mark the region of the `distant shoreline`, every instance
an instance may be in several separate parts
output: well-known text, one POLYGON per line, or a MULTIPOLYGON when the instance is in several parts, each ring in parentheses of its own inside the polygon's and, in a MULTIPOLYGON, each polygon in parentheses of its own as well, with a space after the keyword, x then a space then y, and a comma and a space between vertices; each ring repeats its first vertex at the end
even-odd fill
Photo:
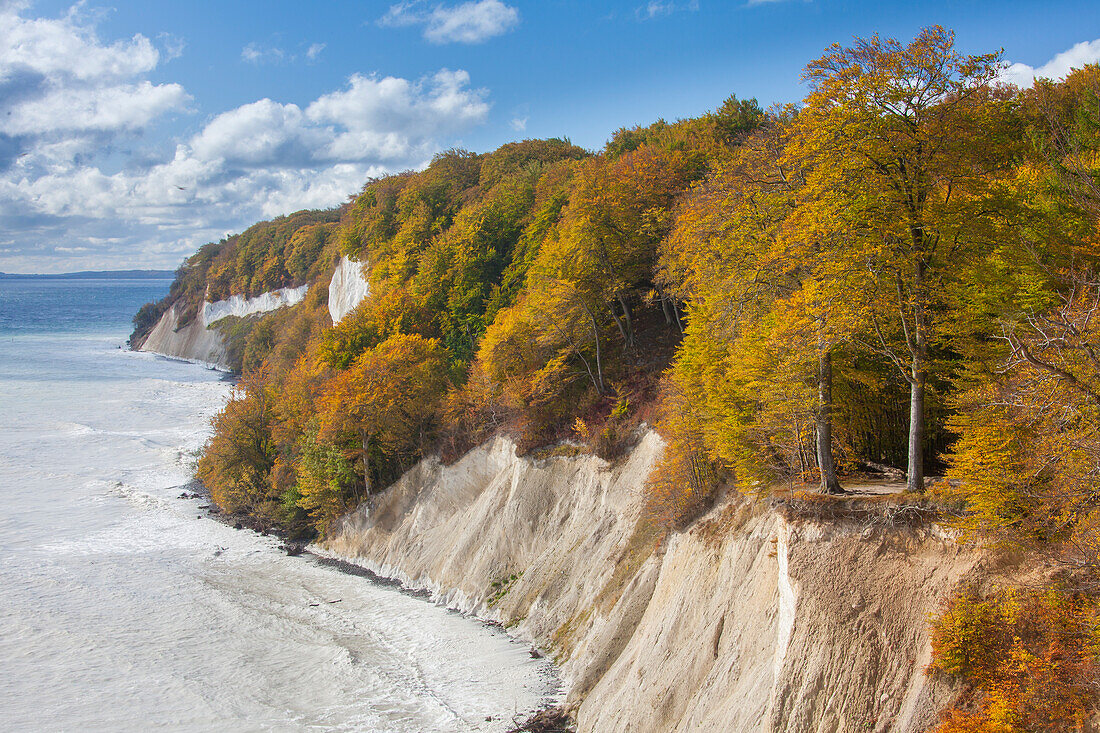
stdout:
POLYGON ((172 279, 176 273, 172 270, 120 270, 116 271, 85 271, 65 273, 39 274, 11 273, 0 273, 0 280, 9 279, 13 280, 38 279, 112 279, 123 280, 146 279, 172 279))

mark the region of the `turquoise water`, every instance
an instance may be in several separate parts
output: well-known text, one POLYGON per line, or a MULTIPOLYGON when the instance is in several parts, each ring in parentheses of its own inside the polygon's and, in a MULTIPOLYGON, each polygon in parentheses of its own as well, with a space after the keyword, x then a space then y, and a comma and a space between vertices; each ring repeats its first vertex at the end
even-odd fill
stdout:
POLYGON ((0 730, 115 731, 159 729, 178 731, 447 731, 504 730, 514 715, 536 707, 557 690, 551 671, 503 633, 431 604, 301 557, 286 557, 274 538, 236 530, 206 517, 200 500, 179 498, 190 486, 193 461, 209 433, 209 422, 232 389, 221 372, 124 349, 130 317, 140 304, 166 293, 168 281, 0 281, 0 605, 0 730))

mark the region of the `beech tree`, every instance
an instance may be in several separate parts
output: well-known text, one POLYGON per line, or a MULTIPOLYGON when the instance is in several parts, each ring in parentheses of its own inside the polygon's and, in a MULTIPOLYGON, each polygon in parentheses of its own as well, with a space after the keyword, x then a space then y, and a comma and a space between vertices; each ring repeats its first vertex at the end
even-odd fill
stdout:
POLYGON ((607 311, 622 337, 624 349, 629 352, 635 347, 636 329, 632 302, 640 287, 652 284, 658 246, 670 228, 673 199, 702 171, 698 157, 681 151, 660 149, 653 145, 645 145, 612 161, 598 160, 586 161, 579 170, 574 195, 563 215, 562 234, 557 241, 563 249, 572 250, 567 260, 551 250, 543 255, 563 270, 564 279, 587 282, 586 289, 606 303, 607 311))
MULTIPOLYGON (((816 467, 823 492, 840 493, 832 444, 832 351, 849 340, 859 300, 852 295, 854 275, 833 259, 825 241, 836 236, 796 217, 806 178, 802 164, 784 153, 792 112, 786 111, 772 116, 699 186, 680 207, 675 228, 662 250, 659 279, 673 296, 707 306, 694 308, 686 344, 698 339, 728 341, 725 378, 713 384, 719 392, 741 390, 743 397, 726 396, 723 401, 754 405, 751 410, 735 409, 734 413, 756 424, 753 430, 722 431, 723 441, 748 439, 758 446, 753 459, 768 465, 778 453, 789 456, 789 465, 779 473, 811 471, 816 467), (813 456, 806 455, 804 432, 813 431, 813 456), (711 318, 704 327, 697 322, 711 318)), ((687 361, 689 352, 682 348, 680 362, 687 361)))
POLYGON ((320 438, 330 443, 343 442, 351 437, 349 454, 359 459, 365 492, 370 493, 374 487, 371 459, 375 453, 399 457, 411 454, 418 455, 424 445, 437 409, 449 383, 447 365, 443 350, 438 340, 412 335, 395 335, 366 351, 346 370, 339 373, 330 383, 321 398, 320 438))
POLYGON ((271 499, 268 475, 275 463, 276 451, 272 436, 272 389, 264 383, 262 374, 255 374, 243 380, 233 393, 222 412, 213 421, 214 433, 198 463, 197 475, 209 489, 216 504, 226 512, 246 511, 259 514, 265 502, 271 499))
POLYGON ((936 337, 934 309, 945 283, 982 241, 977 235, 983 223, 983 193, 999 152, 992 143, 990 121, 995 118, 996 104, 990 87, 998 70, 999 54, 963 55, 954 50, 954 34, 937 26, 924 29, 909 45, 876 36, 859 40, 851 47, 832 46, 825 55, 810 64, 803 75, 812 90, 794 124, 789 153, 808 164, 804 205, 824 230, 831 226, 844 235, 833 255, 863 267, 876 289, 866 316, 872 336, 868 343, 892 362, 910 387, 908 466, 908 489, 924 491, 925 396, 931 347, 936 337))

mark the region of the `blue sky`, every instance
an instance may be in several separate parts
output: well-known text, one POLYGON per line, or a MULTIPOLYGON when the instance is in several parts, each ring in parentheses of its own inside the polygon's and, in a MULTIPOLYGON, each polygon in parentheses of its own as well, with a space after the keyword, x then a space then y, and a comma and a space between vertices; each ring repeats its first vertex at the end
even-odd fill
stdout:
POLYGON ((769 104, 801 99, 800 70, 829 44, 876 33, 908 40, 924 26, 937 23, 955 29, 960 50, 979 53, 1002 48, 1013 67, 1006 77, 1026 85, 1034 69, 1056 78, 1068 68, 1100 59, 1100 2, 877 2, 829 0, 627 0, 612 2, 489 0, 236 3, 201 0, 168 3, 97 0, 29 3, 0 0, 0 271, 34 272, 174 266, 198 246, 266 218, 304 208, 339 204, 372 175, 422 166, 438 150, 457 146, 483 152, 515 138, 560 136, 596 150, 617 127, 702 114, 733 93, 769 104))

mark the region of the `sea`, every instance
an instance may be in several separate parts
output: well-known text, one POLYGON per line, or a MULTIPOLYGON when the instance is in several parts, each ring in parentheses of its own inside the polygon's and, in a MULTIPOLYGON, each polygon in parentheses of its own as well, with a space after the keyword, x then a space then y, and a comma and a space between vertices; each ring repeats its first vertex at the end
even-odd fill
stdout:
POLYGON ((288 557, 276 538, 234 528, 207 515, 204 500, 190 498, 194 461, 210 432, 210 421, 233 389, 225 374, 194 364, 127 350, 130 319, 140 305, 167 294, 169 280, 44 279, 0 280, 0 731, 501 731, 558 695, 560 686, 551 667, 501 630, 384 584, 341 571, 309 555, 288 557))

